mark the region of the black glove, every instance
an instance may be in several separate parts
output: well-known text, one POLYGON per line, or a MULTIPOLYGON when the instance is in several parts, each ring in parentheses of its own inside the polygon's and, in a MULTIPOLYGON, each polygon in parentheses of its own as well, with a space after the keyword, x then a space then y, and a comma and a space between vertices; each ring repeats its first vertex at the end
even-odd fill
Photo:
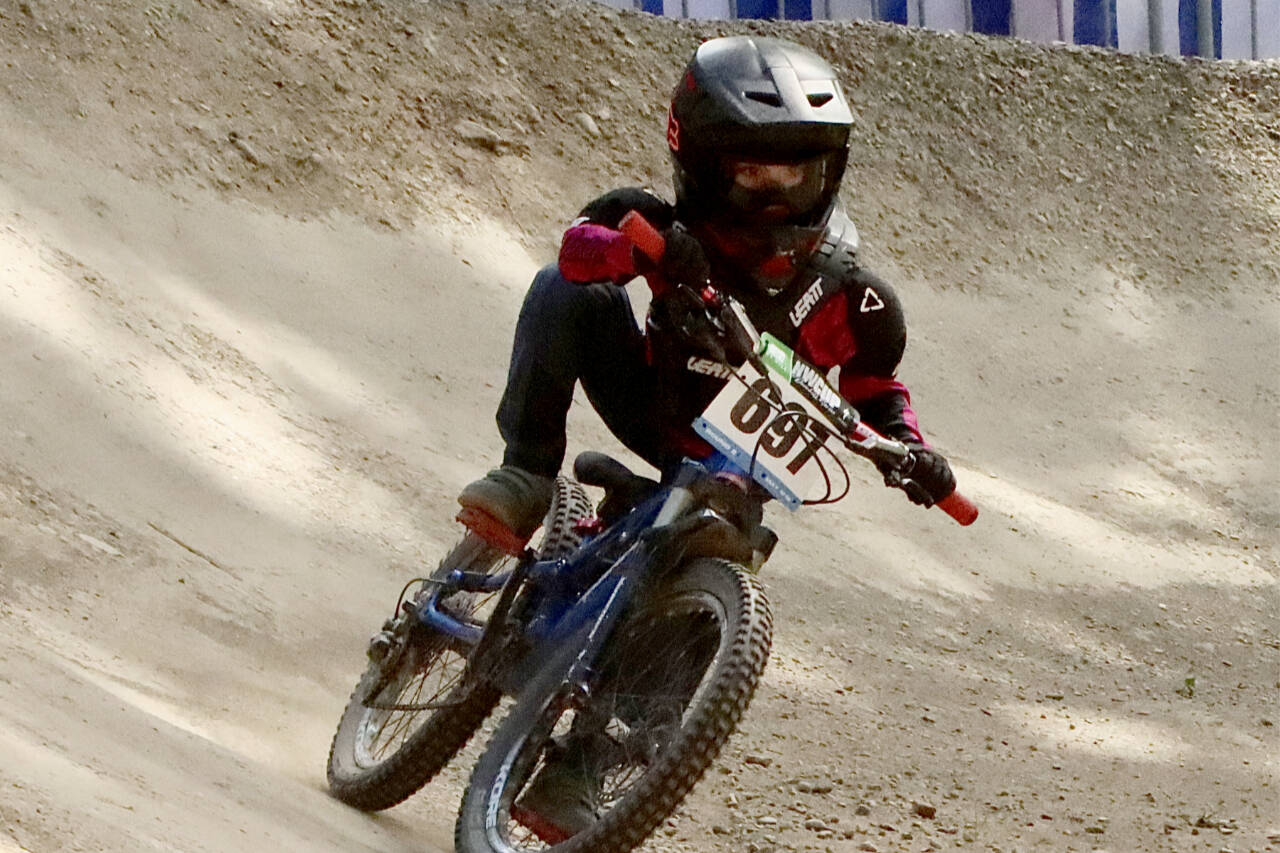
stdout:
POLYGON ((691 349, 716 362, 725 361, 727 357, 725 348, 724 331, 709 313, 697 292, 684 288, 654 299, 651 305, 649 321, 651 328, 656 328, 658 335, 669 334, 685 349, 691 349))
POLYGON ((710 276, 710 265, 700 242, 681 227, 671 227, 661 232, 665 242, 665 250, 662 258, 656 265, 645 257, 637 267, 643 273, 646 266, 650 269, 655 269, 669 283, 673 285, 685 284, 699 289, 706 283, 710 276))
POLYGON ((911 461, 907 467, 900 472, 902 488, 913 503, 926 507, 930 507, 952 494, 956 488, 956 480, 946 459, 936 451, 916 445, 911 447, 911 461))

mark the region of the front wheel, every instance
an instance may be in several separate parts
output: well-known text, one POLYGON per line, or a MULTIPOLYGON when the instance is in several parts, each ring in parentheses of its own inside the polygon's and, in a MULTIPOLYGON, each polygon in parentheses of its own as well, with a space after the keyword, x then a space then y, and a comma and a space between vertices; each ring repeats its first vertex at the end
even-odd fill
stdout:
MULTIPOLYGON (((453 758, 494 708, 501 694, 488 684, 473 684, 464 678, 471 649, 460 642, 432 631, 404 612, 383 632, 391 637, 381 657, 369 664, 343 713, 331 746, 327 770, 330 793, 336 798, 363 811, 387 809, 406 799, 432 778, 453 758)), ((540 558, 560 557, 576 549, 582 537, 574 527, 592 511, 589 499, 579 483, 559 477, 538 551, 540 558)), ((436 577, 444 577, 454 570, 492 574, 510 568, 511 558, 469 531, 437 568, 436 577)), ((489 603, 477 594, 457 593, 450 600, 450 609, 482 622, 489 603)))
POLYGON ((637 603, 635 612, 618 627, 595 670, 599 675, 584 698, 561 684, 534 682, 494 735, 474 771, 461 807, 455 835, 457 853, 513 853, 547 849, 562 853, 625 853, 634 849, 674 811, 710 765, 742 717, 764 669, 771 642, 771 614, 761 587, 743 568, 723 560, 698 559, 637 603), (550 786, 573 800, 579 823, 571 827, 537 805, 550 786))

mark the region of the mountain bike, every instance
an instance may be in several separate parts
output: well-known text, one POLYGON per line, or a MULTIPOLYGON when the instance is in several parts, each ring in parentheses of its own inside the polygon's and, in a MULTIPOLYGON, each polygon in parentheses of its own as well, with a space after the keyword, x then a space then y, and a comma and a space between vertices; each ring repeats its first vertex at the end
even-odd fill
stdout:
MULTIPOLYGON (((708 459, 686 459, 660 481, 640 476, 606 455, 591 451, 576 457, 572 478, 560 478, 537 546, 507 539, 467 509, 459 517, 469 530, 430 577, 409 582, 394 613, 369 645, 370 662, 341 718, 329 755, 328 780, 334 797, 364 810, 388 809, 414 793, 446 766, 505 696, 513 702, 475 763, 454 830, 457 853, 511 853, 540 849, 566 853, 623 853, 637 847, 673 812, 706 771, 743 716, 767 663, 772 635, 772 612, 756 576, 778 540, 763 522, 763 505, 771 498, 791 509, 841 499, 852 485, 838 453, 842 448, 877 464, 888 485, 910 489, 910 448, 869 428, 824 377, 776 338, 758 332, 739 303, 709 284, 680 290, 698 318, 691 327, 731 377, 693 427, 716 450, 708 459), (532 779, 568 765, 580 771, 591 817, 573 832, 547 822, 527 804, 532 779), (595 509, 583 486, 604 489, 595 509)), ((661 235, 633 213, 622 226, 638 247, 656 260, 663 251, 661 235)), ((955 492, 937 505, 962 524, 973 523, 978 509, 955 492)))

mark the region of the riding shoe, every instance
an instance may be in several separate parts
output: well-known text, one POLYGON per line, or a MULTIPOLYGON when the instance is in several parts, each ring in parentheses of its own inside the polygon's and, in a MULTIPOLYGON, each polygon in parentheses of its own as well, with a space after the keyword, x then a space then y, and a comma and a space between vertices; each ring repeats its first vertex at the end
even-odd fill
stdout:
POLYGON ((511 465, 503 465, 465 487, 456 500, 465 508, 477 509, 495 518, 504 524, 519 538, 526 539, 539 527, 549 509, 554 493, 554 478, 537 475, 511 465))
POLYGON ((534 777, 525 792, 514 805, 511 815, 547 843, 557 844, 591 827, 598 818, 595 802, 598 798, 600 780, 585 764, 580 755, 574 756, 561 752, 552 755, 534 777))

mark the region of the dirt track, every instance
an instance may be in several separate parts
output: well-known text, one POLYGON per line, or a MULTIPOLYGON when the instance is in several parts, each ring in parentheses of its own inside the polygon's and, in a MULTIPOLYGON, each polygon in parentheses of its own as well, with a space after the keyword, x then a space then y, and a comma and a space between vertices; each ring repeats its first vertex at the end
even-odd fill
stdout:
MULTIPOLYGON (((717 29, 564 4, 175 1, 143 3, 0 1, 0 825, 0 851, 448 850, 461 769, 401 808, 370 818, 323 795, 324 757, 336 718, 362 664, 363 645, 404 581, 454 538, 452 495, 499 454, 493 419, 516 309, 526 283, 579 205, 607 186, 668 182, 661 130, 666 92, 692 45, 717 29)), ((652 849, 677 851, 864 850, 1235 851, 1280 849, 1278 563, 1280 426, 1280 65, 1188 63, 851 24, 759 27, 810 43, 839 66, 860 116, 847 196, 873 266, 899 287, 913 335, 902 371, 927 429, 985 513, 968 531, 913 507, 856 471, 854 496, 839 506, 775 520, 784 542, 765 573, 778 624, 774 659, 742 733, 652 849)), ((574 412, 572 447, 615 449, 584 404, 574 412)))

